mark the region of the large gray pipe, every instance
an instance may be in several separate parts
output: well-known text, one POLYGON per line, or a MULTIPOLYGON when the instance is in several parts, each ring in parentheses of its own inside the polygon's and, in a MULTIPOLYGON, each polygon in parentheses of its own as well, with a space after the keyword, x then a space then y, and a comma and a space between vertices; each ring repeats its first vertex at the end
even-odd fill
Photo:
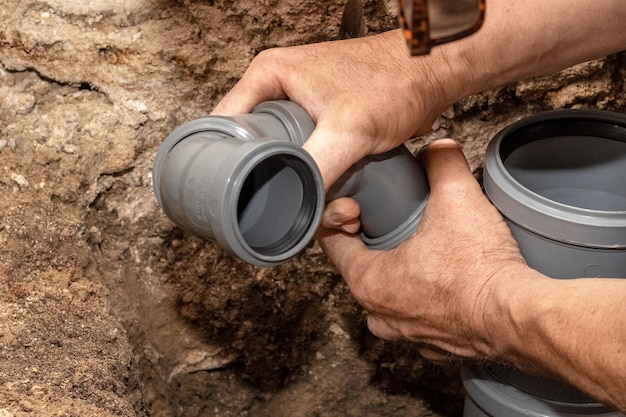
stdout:
MULTIPOLYGON (((484 182, 486 194, 504 216, 529 266, 553 278, 601 277, 626 278, 626 115, 598 110, 562 110, 542 113, 520 120, 498 133, 488 146, 485 159, 484 182)), ((559 381, 528 375, 514 369, 500 366, 466 367, 462 373, 467 394, 463 417, 569 417, 580 416, 625 417, 622 413, 611 410, 572 387, 559 381)), ((599 306, 588 306, 592 310, 599 306)))
POLYGON ((157 153, 153 171, 153 184, 157 200, 168 217, 181 228, 203 238, 216 241, 221 247, 249 263, 261 266, 277 265, 294 257, 310 243, 320 223, 325 201, 344 196, 352 197, 361 205, 361 237, 366 244, 375 249, 388 249, 396 246, 415 231, 428 197, 429 189, 425 173, 411 153, 403 146, 385 154, 365 158, 349 169, 325 196, 321 174, 315 162, 302 146, 315 127, 310 117, 301 107, 290 101, 270 101, 257 106, 252 113, 228 117, 212 116, 185 123, 168 136, 157 153))

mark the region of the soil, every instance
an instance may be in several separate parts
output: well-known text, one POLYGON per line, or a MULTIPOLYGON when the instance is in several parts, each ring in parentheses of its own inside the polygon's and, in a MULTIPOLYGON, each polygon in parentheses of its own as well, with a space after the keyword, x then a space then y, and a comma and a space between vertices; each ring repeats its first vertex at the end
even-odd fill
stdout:
MULTIPOLYGON (((238 79, 257 52, 270 47, 338 39, 343 1, 286 0, 241 1, 201 0, 101 0, 86 2, 75 0, 0 0, 0 203, 0 417, 36 416, 460 416, 464 396, 457 369, 436 366, 422 360, 411 344, 383 342, 367 332, 363 310, 353 301, 340 276, 315 243, 294 261, 275 268, 256 268, 231 257, 212 243, 190 236, 172 225, 156 205, 151 186, 152 161, 160 143, 175 126, 205 114, 238 79)), ((625 111, 624 57, 617 54, 548 76, 477 95, 456 104, 439 119, 432 133, 412 142, 414 148, 436 137, 453 136, 460 141, 478 177, 486 144, 499 129, 526 114, 556 108, 580 106, 625 111)), ((395 27, 393 2, 365 1, 365 35, 395 27)))

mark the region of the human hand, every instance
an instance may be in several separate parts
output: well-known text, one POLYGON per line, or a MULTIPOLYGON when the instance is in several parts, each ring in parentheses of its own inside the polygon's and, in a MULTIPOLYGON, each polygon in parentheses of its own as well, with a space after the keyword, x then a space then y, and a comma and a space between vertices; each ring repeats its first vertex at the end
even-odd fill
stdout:
POLYGON ((408 55, 405 42, 398 30, 362 38, 267 50, 257 56, 241 79, 214 109, 213 114, 226 115, 248 113, 255 105, 268 100, 289 99, 303 107, 316 123, 316 129, 304 146, 320 166, 326 189, 349 167, 366 155, 380 153, 395 148, 414 135, 428 131, 439 114, 457 98, 452 92, 455 82, 446 82, 446 91, 439 86, 438 77, 444 77, 446 67, 433 55, 423 58, 412 58, 408 55))
POLYGON ((358 204, 353 200, 345 198, 330 203, 324 214, 324 225, 319 234, 320 244, 342 274, 355 298, 368 312, 368 326, 375 335, 387 339, 406 339, 421 345, 421 354, 432 360, 449 360, 450 355, 473 359, 493 357, 494 338, 490 336, 490 322, 496 323, 490 298, 498 285, 506 284, 509 277, 524 275, 527 267, 509 230, 502 217, 486 198, 470 171, 461 150, 452 140, 440 140, 432 143, 420 156, 426 169, 431 187, 429 200, 416 234, 393 250, 375 251, 365 247, 358 235, 351 234, 358 230, 358 204))

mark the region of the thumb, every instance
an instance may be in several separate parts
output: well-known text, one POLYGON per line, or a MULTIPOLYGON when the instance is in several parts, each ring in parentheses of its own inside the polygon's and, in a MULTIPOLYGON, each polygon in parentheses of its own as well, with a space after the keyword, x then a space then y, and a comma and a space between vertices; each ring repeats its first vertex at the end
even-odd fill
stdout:
POLYGON ((363 274, 350 272, 357 267, 363 267, 367 265, 373 251, 367 248, 361 239, 360 234, 350 234, 334 229, 327 229, 323 228, 318 231, 317 238, 320 245, 328 257, 344 278, 350 288, 355 287, 356 283, 352 281, 361 279, 363 274))
POLYGON ((443 198, 448 197, 453 198, 456 194, 450 191, 461 192, 466 195, 468 194, 482 198, 483 194, 478 183, 474 177, 463 153, 457 142, 451 139, 438 139, 420 150, 418 156, 426 171, 431 189, 431 201, 437 198, 443 198))

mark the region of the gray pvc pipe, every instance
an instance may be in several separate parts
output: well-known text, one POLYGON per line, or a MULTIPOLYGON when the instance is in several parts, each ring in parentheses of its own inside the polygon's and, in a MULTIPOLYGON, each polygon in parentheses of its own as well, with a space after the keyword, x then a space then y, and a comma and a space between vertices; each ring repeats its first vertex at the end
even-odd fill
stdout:
POLYGON ((344 196, 352 196, 361 206, 362 240, 374 249, 388 249, 396 246, 417 229, 429 192, 426 176, 421 166, 404 146, 382 155, 365 158, 348 170, 326 196, 320 172, 313 159, 301 146, 314 130, 314 123, 302 108, 290 101, 271 101, 257 106, 252 113, 230 117, 212 116, 185 123, 168 136, 157 153, 153 171, 153 184, 157 201, 168 217, 181 228, 203 238, 216 241, 220 246, 249 263, 262 266, 276 265, 291 259, 308 245, 320 223, 325 201, 344 196))
POLYGON ((626 115, 598 110, 563 110, 543 113, 518 121, 497 134, 489 145, 486 154, 484 176, 485 192, 507 221, 528 264, 535 269, 554 278, 597 277, 626 277, 626 124, 626 115))
MULTIPOLYGON (((500 131, 489 144, 485 156, 484 185, 486 194, 504 216, 529 266, 553 278, 603 277, 626 278, 626 115, 598 110, 562 110, 542 113, 521 120, 500 131)), ((531 376, 511 368, 493 366, 483 369, 470 367, 464 371, 464 384, 468 393, 464 417, 500 416, 504 417, 531 416, 559 417, 564 416, 624 416, 608 409, 574 388, 559 381, 531 376)))
POLYGON ((427 201, 429 190, 426 174, 423 169, 406 147, 401 146, 386 153, 366 157, 354 165, 336 181, 327 194, 327 201, 342 197, 350 197, 356 200, 360 207, 361 237, 365 244, 372 249, 390 249, 395 247, 415 232, 427 201))
POLYGON ((531 394, 502 380, 498 374, 491 372, 490 368, 478 367, 463 367, 461 374, 467 394, 465 400, 463 417, 573 417, 577 416, 594 417, 624 417, 621 413, 614 411, 602 404, 585 402, 552 400, 531 394))

